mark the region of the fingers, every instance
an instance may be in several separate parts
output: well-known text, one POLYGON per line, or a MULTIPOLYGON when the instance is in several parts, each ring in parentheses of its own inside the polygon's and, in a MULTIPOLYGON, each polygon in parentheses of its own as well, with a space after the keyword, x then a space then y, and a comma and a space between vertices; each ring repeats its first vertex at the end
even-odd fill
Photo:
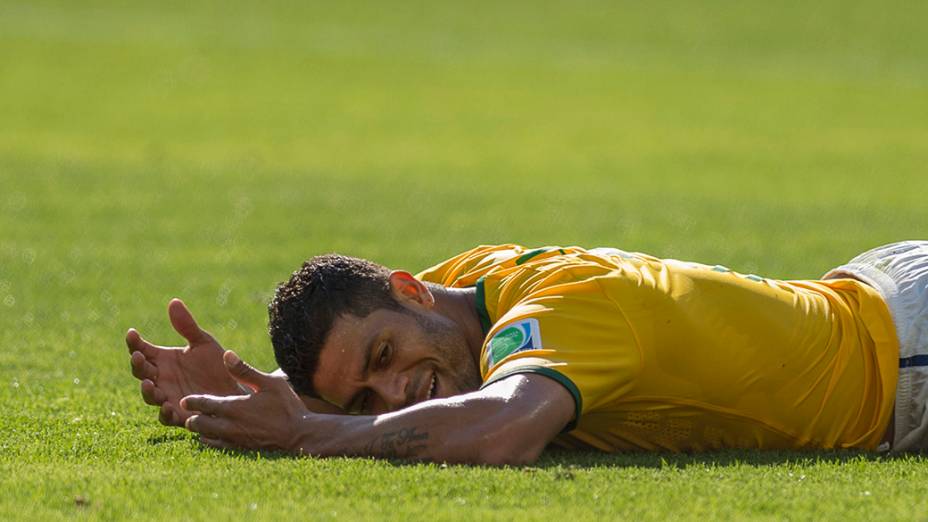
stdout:
POLYGON ((221 414, 225 411, 224 406, 230 399, 222 397, 218 397, 207 395, 191 395, 181 399, 180 404, 184 409, 209 415, 221 414))
POLYGON ((167 426, 175 426, 179 427, 184 425, 182 418, 174 408, 169 403, 165 402, 161 407, 159 413, 159 422, 167 426))
POLYGON ((159 420, 163 425, 170 426, 183 426, 182 417, 172 405, 168 402, 163 392, 156 387, 152 381, 144 379, 141 384, 141 391, 144 402, 150 405, 156 406, 160 406, 159 415, 159 420))
POLYGON ((149 379, 153 381, 157 380, 158 375, 158 371, 157 367, 150 363, 144 355, 140 352, 133 352, 130 358, 130 363, 133 375, 140 380, 149 379))
POLYGON ((185 428, 202 436, 211 439, 223 439, 231 434, 235 428, 233 424, 227 419, 205 415, 192 415, 184 424, 185 428))
POLYGON ((166 397, 162 391, 157 388, 151 380, 144 379, 140 386, 142 395, 144 402, 150 405, 159 406, 164 404, 166 400, 166 397))
POLYGON ((175 298, 171 300, 168 306, 168 311, 170 320, 174 329, 192 345, 211 339, 210 335, 199 327, 190 311, 180 299, 175 298))
POLYGON ((226 351, 223 355, 223 360, 230 375, 238 381, 248 386, 256 391, 269 387, 278 381, 275 377, 260 371, 247 364, 242 360, 232 351, 226 351))
POLYGON ((231 450, 232 449, 238 449, 238 447, 232 444, 227 442, 220 439, 215 439, 202 436, 200 438, 200 442, 208 446, 219 449, 231 450))
POLYGON ((158 348, 142 338, 138 331, 131 327, 126 334, 126 343, 130 353, 140 352, 148 358, 154 360, 157 356, 159 351, 158 348))

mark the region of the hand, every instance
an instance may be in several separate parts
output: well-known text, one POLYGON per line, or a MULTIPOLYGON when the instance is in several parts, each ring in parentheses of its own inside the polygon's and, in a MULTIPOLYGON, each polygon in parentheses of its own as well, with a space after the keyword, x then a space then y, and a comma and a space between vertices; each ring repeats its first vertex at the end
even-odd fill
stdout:
POLYGON ((164 347, 154 345, 143 339, 135 329, 130 329, 125 338, 131 355, 132 374, 141 381, 141 391, 143 399, 146 403, 160 407, 159 419, 163 425, 182 426, 192 413, 180 406, 180 399, 187 395, 202 393, 224 396, 248 393, 248 389, 240 387, 236 380, 229 375, 223 363, 224 349, 211 335, 199 327, 190 312, 181 300, 175 299, 168 304, 168 313, 173 328, 188 341, 187 347, 164 347))
POLYGON ((253 390, 254 394, 226 397, 203 395, 193 395, 183 398, 181 403, 184 408, 195 413, 186 420, 185 427, 189 430, 200 434, 202 442, 210 446, 222 448, 266 449, 294 451, 298 448, 300 426, 305 416, 312 415, 286 381, 255 369, 243 361, 233 352, 225 352, 223 359, 230 375, 237 381, 253 390))

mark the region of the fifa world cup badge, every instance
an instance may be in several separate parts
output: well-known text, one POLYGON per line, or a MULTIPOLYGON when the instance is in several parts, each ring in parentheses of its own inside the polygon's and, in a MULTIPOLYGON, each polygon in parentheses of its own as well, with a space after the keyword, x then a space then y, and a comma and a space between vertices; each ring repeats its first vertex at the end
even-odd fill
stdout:
POLYGON ((493 366, 509 355, 519 352, 542 349, 541 335, 538 320, 533 318, 528 318, 508 324, 497 332, 488 343, 486 352, 487 364, 488 368, 493 366))

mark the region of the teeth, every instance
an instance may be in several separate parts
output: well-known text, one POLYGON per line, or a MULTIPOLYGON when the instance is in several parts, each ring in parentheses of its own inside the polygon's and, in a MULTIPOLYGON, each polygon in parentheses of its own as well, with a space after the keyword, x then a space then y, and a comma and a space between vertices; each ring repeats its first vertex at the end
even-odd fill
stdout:
POLYGON ((433 374, 431 381, 430 387, 428 393, 428 399, 431 399, 434 395, 436 390, 437 384, 437 379, 435 375, 433 374))

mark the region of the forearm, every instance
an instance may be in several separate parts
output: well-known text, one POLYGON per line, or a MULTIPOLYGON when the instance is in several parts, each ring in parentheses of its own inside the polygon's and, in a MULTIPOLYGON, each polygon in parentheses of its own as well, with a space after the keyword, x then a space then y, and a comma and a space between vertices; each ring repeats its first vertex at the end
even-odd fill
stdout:
MULTIPOLYGON (((486 400, 487 404, 468 404, 468 408, 462 408, 459 399, 442 399, 420 404, 399 412, 375 416, 341 416, 330 420, 331 431, 327 441, 321 444, 315 443, 316 434, 309 437, 313 442, 300 444, 300 452, 313 453, 313 449, 318 448, 318 456, 371 456, 380 458, 450 462, 492 464, 483 443, 494 436, 488 428, 487 417, 493 418, 492 411, 498 409, 498 405, 493 405, 491 400, 486 400)), ((314 422, 313 432, 318 431, 318 424, 314 422)))
POLYGON ((535 460, 546 446, 575 416, 575 402, 570 392, 552 378, 535 375, 514 375, 493 383, 480 391, 450 398, 427 401, 393 413, 375 416, 355 416, 315 413, 308 410, 290 387, 276 377, 255 370, 233 355, 224 357, 230 373, 258 391, 250 396, 221 397, 206 395, 193 395, 183 398, 181 405, 195 414, 186 420, 186 428, 200 434, 204 443, 220 448, 281 449, 312 456, 365 456, 446 462, 496 465, 529 463, 535 460))
POLYGON ((551 422, 552 414, 545 401, 526 401, 510 395, 489 396, 476 393, 425 402, 397 412, 376 416, 327 416, 321 425, 318 415, 304 424, 294 448, 298 453, 320 456, 370 456, 383 458, 496 465, 529 463, 535 460, 568 420, 551 422))

